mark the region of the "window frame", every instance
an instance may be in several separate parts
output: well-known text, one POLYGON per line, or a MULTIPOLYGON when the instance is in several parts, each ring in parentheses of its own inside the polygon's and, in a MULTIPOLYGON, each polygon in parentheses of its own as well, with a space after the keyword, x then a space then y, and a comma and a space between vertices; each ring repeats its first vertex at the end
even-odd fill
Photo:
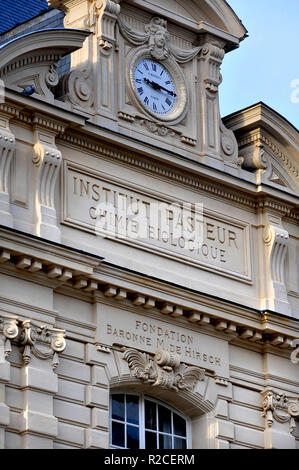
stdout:
MULTIPOLYGON (((118 422, 126 425, 134 426, 139 428, 139 449, 145 449, 145 435, 146 431, 145 424, 145 400, 151 401, 168 409, 182 418, 186 421, 186 450, 192 448, 192 437, 191 433, 192 429, 190 418, 173 406, 157 398, 142 392, 137 392, 129 390, 115 390, 110 393, 109 406, 109 448, 120 450, 128 450, 128 447, 119 447, 112 444, 112 422, 118 422), (126 422, 128 421, 119 421, 112 418, 112 399, 113 395, 131 395, 139 398, 139 426, 126 422)), ((172 440, 177 437, 182 439, 182 436, 178 436, 173 433, 172 434, 160 432, 157 430, 154 434, 163 435, 171 435, 172 440)), ((171 414, 172 424, 172 431, 174 431, 173 426, 173 414, 171 414)), ((126 443, 126 434, 125 436, 125 445, 126 443)))

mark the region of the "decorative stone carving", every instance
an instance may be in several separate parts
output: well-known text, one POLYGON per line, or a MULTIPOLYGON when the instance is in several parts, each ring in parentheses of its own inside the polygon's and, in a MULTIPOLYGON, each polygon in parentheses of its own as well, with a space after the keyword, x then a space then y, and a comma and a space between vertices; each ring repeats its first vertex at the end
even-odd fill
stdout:
POLYGON ((15 137, 11 132, 9 128, 9 122, 6 118, 1 118, 0 121, 0 214, 1 224, 11 226, 13 225, 12 217, 10 211, 10 202, 8 182, 9 176, 10 167, 12 159, 15 149, 15 137))
POLYGON ((175 391, 184 390, 186 389, 192 391, 198 381, 204 380, 205 374, 204 370, 194 366, 189 366, 180 363, 180 359, 178 355, 170 353, 167 351, 157 351, 153 360, 149 354, 143 353, 133 349, 127 349, 124 353, 123 357, 128 363, 132 376, 143 381, 145 383, 155 387, 158 386, 175 391))
POLYGON ((108 51, 113 48, 113 44, 115 43, 115 26, 117 18, 120 12, 120 0, 96 0, 95 5, 95 14, 98 19, 97 24, 97 35, 100 47, 104 50, 108 51))
POLYGON ((11 341, 17 337, 19 333, 18 323, 18 319, 16 317, 12 316, 1 316, 0 319, 0 332, 3 337, 4 341, 4 358, 0 358, 0 360, 6 358, 10 355, 11 351, 11 341))
POLYGON ((145 25, 145 32, 141 32, 131 27, 120 17, 118 19, 118 23, 122 36, 130 43, 136 46, 140 46, 148 44, 151 55, 154 59, 162 61, 172 56, 178 63, 186 63, 194 59, 199 53, 202 47, 199 47, 189 50, 180 49, 170 43, 170 35, 167 29, 167 21, 158 17, 154 17, 149 24, 145 25))
POLYGON ((176 135, 176 132, 170 128, 169 128, 162 124, 148 120, 149 119, 139 119, 138 121, 141 126, 145 127, 148 132, 161 136, 161 137, 170 136, 172 137, 176 135))
POLYGON ((242 168, 248 171, 256 173, 257 184, 265 183, 274 183, 281 186, 289 188, 297 193, 296 184, 296 180, 298 180, 298 170, 285 154, 277 147, 264 132, 262 128, 258 128, 248 132, 240 138, 238 142, 239 146, 239 156, 243 159, 242 168))
POLYGON ((270 219, 264 229, 263 237, 266 248, 266 261, 268 273, 270 280, 270 286, 269 299, 267 308, 283 313, 288 314, 290 313, 290 307, 288 301, 286 284, 285 283, 285 263, 289 240, 289 233, 279 224, 278 226, 278 220, 270 218, 270 219))
POLYGON ((293 364, 299 364, 299 339, 293 341, 292 347, 297 348, 292 352, 291 356, 291 360, 293 364))
MULTIPOLYGON (((288 156, 282 152, 280 148, 266 135, 262 132, 261 128, 256 131, 250 132, 244 136, 239 140, 239 146, 241 155, 244 149, 251 146, 251 148, 267 148, 269 152, 273 153, 281 162, 286 168, 289 173, 296 179, 298 179, 299 171, 292 160, 288 158, 288 156)), ((256 165, 252 167, 252 163, 249 163, 249 167, 247 168, 248 164, 244 165, 244 169, 255 169, 256 165)), ((265 163, 265 154, 262 157, 262 164, 265 163)), ((252 157, 248 157, 249 162, 253 161, 252 157)))
POLYGON ((54 194, 57 179, 62 162, 62 156, 60 151, 56 148, 55 141, 55 134, 41 130, 35 130, 35 140, 33 161, 36 171, 36 205, 37 234, 44 238, 49 238, 54 241, 60 241, 60 231, 57 226, 57 220, 54 202, 54 194))
POLYGON ((243 159, 242 168, 243 168, 249 171, 264 170, 266 169, 269 163, 267 155, 263 144, 260 140, 252 146, 246 147, 245 149, 241 150, 240 155, 243 159))
POLYGON ((20 344, 24 346, 23 355, 24 364, 29 364, 31 360, 31 354, 38 358, 43 360, 52 359, 52 366, 54 370, 59 363, 58 354, 64 350, 66 346, 65 335, 65 331, 63 330, 45 326, 41 326, 36 324, 30 320, 26 320, 21 324, 20 344))
POLYGON ((272 427, 274 419, 279 423, 289 423, 290 427, 290 432, 294 431, 296 427, 295 418, 299 417, 299 400, 297 399, 287 397, 286 394, 278 394, 274 392, 270 389, 267 389, 262 392, 263 402, 263 416, 266 422, 266 427, 272 427))
POLYGON ((56 95, 58 99, 62 99, 70 103, 75 106, 78 106, 86 111, 91 108, 94 102, 93 83, 92 69, 90 65, 84 65, 75 69, 62 77, 56 91, 56 95))
POLYGON ((203 72, 204 74, 204 80, 206 88, 209 92, 214 93, 218 93, 218 88, 222 81, 222 77, 220 71, 220 69, 225 53, 224 49, 213 44, 206 43, 201 50, 200 60, 205 64, 203 72))

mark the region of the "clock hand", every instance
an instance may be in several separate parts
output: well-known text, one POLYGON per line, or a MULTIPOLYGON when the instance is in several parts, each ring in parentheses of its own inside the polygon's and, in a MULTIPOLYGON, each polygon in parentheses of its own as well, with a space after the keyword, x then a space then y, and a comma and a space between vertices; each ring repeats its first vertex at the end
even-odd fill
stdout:
POLYGON ((149 84, 150 85, 155 89, 159 90, 163 90, 170 94, 170 95, 175 97, 178 96, 174 92, 167 89, 161 85, 160 85, 157 83, 146 78, 144 78, 145 83, 149 84))

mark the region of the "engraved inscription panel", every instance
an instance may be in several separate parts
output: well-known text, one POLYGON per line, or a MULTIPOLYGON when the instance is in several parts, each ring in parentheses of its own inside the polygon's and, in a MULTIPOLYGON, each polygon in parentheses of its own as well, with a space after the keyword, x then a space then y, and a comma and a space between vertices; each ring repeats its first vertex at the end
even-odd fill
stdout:
POLYGON ((154 354, 159 350, 165 350, 179 355, 182 362, 192 365, 195 365, 215 372, 217 376, 228 377, 229 373, 229 364, 228 345, 227 341, 200 333, 187 327, 176 325, 172 323, 151 318, 147 316, 137 315, 126 311, 120 310, 108 305, 103 305, 98 320, 98 328, 97 341, 106 346, 111 346, 116 345, 130 347, 154 354))
POLYGON ((64 223, 69 224, 122 243, 133 245, 154 253, 173 258, 177 258, 186 263, 196 265, 208 270, 219 271, 230 277, 235 277, 250 283, 249 248, 249 227, 241 222, 226 218, 222 215, 212 213, 200 204, 189 204, 183 201, 173 200, 166 196, 164 200, 156 198, 154 193, 150 194, 150 191, 138 192, 125 183, 122 187, 110 178, 99 176, 95 173, 91 174, 73 164, 67 163, 65 167, 64 184, 64 223), (156 210, 158 206, 159 216, 153 219, 152 215, 156 210))

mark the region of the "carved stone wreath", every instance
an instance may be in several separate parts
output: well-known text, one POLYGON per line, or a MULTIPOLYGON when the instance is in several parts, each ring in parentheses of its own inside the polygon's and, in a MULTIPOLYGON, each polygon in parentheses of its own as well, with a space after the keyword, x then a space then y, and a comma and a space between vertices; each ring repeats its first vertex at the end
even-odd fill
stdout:
POLYGON ((188 366, 185 364, 181 364, 179 356, 166 351, 157 351, 153 359, 149 354, 143 353, 134 349, 127 349, 123 355, 123 359, 127 361, 131 372, 131 376, 141 380, 145 383, 155 387, 159 386, 159 387, 176 391, 183 390, 187 390, 192 391, 195 387, 198 381, 204 380, 205 376, 205 371, 195 366, 188 366))

